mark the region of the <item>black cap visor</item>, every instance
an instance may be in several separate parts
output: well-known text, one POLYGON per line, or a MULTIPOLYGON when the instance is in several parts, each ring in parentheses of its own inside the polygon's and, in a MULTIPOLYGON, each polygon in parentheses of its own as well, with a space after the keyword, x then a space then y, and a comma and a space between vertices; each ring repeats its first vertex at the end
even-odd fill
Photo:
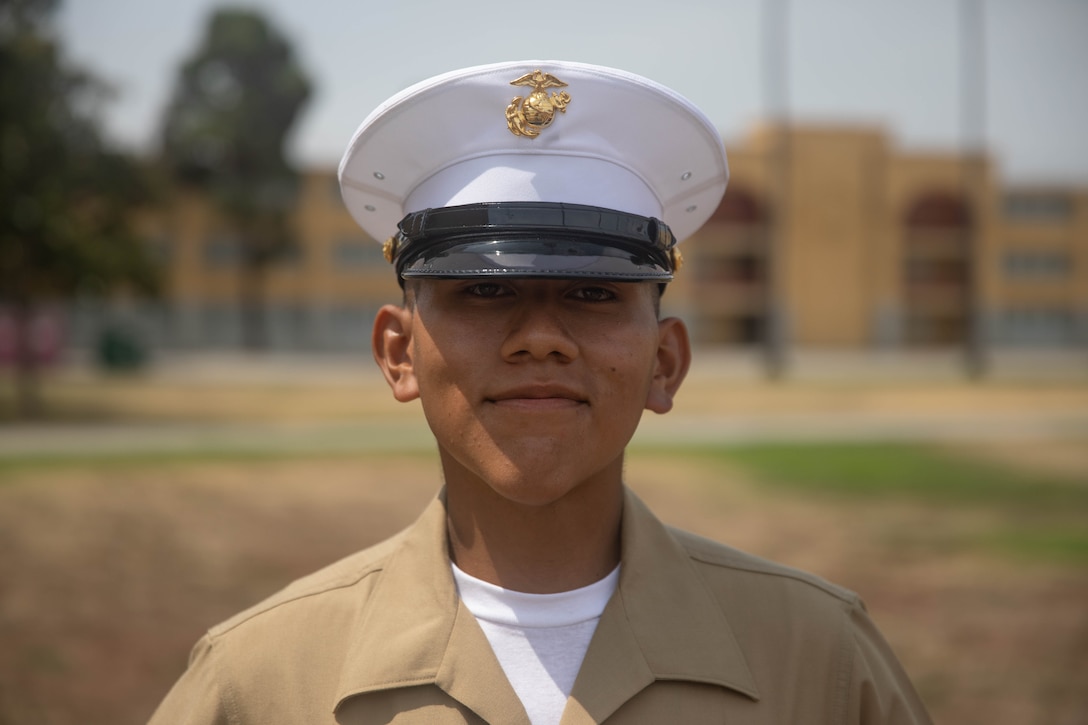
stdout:
POLYGON ((537 202, 502 202, 427 210, 409 215, 401 222, 394 257, 400 278, 544 277, 559 278, 592 278, 616 281, 668 281, 672 279, 672 246, 676 243, 666 225, 658 220, 595 207, 537 202))
POLYGON ((652 255, 644 251, 625 249, 598 242, 557 239, 495 239, 484 241, 473 241, 435 245, 424 250, 399 272, 403 278, 428 277, 450 277, 454 278, 503 276, 512 277, 592 278, 615 281, 672 280, 672 273, 662 264, 661 255, 652 255))

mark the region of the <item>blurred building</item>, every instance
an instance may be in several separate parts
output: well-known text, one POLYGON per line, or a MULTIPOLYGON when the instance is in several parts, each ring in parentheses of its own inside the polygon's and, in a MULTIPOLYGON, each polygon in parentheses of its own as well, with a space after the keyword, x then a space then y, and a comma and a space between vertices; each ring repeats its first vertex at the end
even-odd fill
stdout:
MULTIPOLYGON (((732 175, 727 195, 706 227, 682 245, 685 265, 664 299, 667 310, 685 317, 698 344, 755 345, 767 334, 769 311, 776 310, 785 339, 799 347, 881 348, 963 345, 975 317, 983 340, 994 346, 1088 347, 1088 190, 1068 188, 1005 188, 988 159, 898 151, 883 132, 874 128, 794 126, 789 129, 763 128, 729 147, 732 175)), ((273 267, 268 278, 268 338, 273 349, 344 350, 368 348, 370 323, 379 305, 400 299, 400 291, 378 245, 356 226, 342 205, 333 170, 307 171, 294 218, 300 242, 297 252, 273 267)), ((109 315, 125 314, 155 346, 179 348, 238 348, 241 338, 237 283, 238 251, 230 232, 198 197, 178 196, 170 206, 140 221, 168 272, 167 297, 156 309, 110 310, 109 315)), ((71 319, 77 342, 88 343, 107 312, 84 306, 71 319)))
POLYGON ((701 343, 753 344, 765 336, 769 311, 777 309, 786 340, 801 347, 842 347, 957 346, 966 343, 971 317, 978 319, 980 337, 992 346, 1088 346, 1088 188, 1003 188, 989 159, 899 151, 878 129, 800 126, 789 129, 761 128, 743 143, 730 145, 731 180, 725 198, 710 222, 682 247, 686 265, 668 296, 692 325, 694 338, 701 343))
MULTIPOLYGON (((369 350, 371 322, 381 304, 400 301, 401 292, 378 243, 369 238, 350 217, 343 205, 334 170, 309 170, 302 174, 298 203, 292 218, 298 244, 293 252, 269 268, 266 281, 267 301, 266 313, 268 348, 276 350, 369 350)), ((240 248, 229 227, 199 195, 178 193, 166 207, 149 213, 138 222, 166 273, 165 298, 156 306, 111 304, 108 309, 86 304, 78 306, 72 317, 72 331, 75 344, 91 346, 103 324, 122 325, 156 348, 172 349, 238 349, 243 343, 239 285, 240 248)))

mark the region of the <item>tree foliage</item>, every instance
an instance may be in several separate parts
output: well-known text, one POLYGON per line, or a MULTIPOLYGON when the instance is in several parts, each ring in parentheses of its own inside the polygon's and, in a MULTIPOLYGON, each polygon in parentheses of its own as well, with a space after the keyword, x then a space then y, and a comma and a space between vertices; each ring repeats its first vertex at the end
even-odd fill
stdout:
POLYGON ((221 9, 211 14, 201 46, 182 67, 165 117, 162 135, 162 154, 175 180, 204 191, 231 229, 239 246, 241 293, 247 343, 254 348, 263 345, 263 279, 268 267, 292 249, 293 239, 287 218, 296 198, 298 179, 286 156, 286 143, 293 126, 310 95, 310 85, 294 56, 290 43, 258 12, 239 9, 221 9))
POLYGON ((131 204, 148 200, 147 182, 133 160, 104 146, 95 113, 108 91, 99 81, 66 65, 58 46, 48 33, 48 20, 57 0, 6 0, 0 11, 0 198, 5 199, 0 216, 0 299, 10 304, 36 303, 90 293, 102 293, 126 281, 145 291, 154 291, 157 282, 155 270, 129 225, 131 204))
MULTIPOLYGON (((26 334, 32 314, 44 303, 104 295, 122 285, 147 294, 157 290, 158 272, 130 227, 133 204, 148 200, 148 186, 139 165, 103 144, 96 112, 109 94, 101 82, 69 65, 51 31, 50 22, 57 0, 4 0, 0 6, 0 199, 0 303, 15 316, 17 364, 25 378, 33 376, 35 363, 26 334)), ((31 389, 21 385, 23 406, 34 407, 31 389)))

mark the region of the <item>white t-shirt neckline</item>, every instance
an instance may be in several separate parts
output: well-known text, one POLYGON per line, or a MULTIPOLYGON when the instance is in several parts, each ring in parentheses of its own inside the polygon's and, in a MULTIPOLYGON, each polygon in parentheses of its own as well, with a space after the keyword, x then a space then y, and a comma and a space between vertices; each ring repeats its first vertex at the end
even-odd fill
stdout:
POLYGON ((523 705, 532 725, 558 725, 601 615, 618 584, 620 570, 618 566, 606 577, 586 587, 552 594, 533 594, 509 590, 468 575, 451 562, 454 577, 462 601, 478 622, 509 682, 523 705))
POLYGON ((536 594, 509 590, 469 575, 451 562, 454 577, 461 599, 476 618, 498 624, 526 628, 563 627, 599 618, 617 586, 620 569, 619 565, 602 579, 585 587, 563 592, 548 594, 536 594))

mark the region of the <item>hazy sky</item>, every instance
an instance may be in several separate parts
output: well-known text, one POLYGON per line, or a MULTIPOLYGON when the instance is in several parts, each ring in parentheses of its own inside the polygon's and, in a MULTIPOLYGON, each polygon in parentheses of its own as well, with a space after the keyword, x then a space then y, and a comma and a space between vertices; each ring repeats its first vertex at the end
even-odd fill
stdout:
MULTIPOLYGON (((250 0, 238 4, 261 9, 293 43, 316 91, 292 141, 292 153, 302 163, 335 165, 358 123, 382 100, 415 81, 459 67, 505 60, 561 58, 614 66, 642 74, 676 89, 701 106, 720 128, 729 146, 765 114, 763 0, 553 0, 529 3, 489 0, 250 0)), ((791 0, 786 56, 789 73, 788 111, 796 120, 883 125, 896 146, 912 149, 956 149, 964 142, 960 95, 959 17, 955 0, 791 0)), ((1074 182, 1088 186, 1088 0, 981 0, 985 8, 985 138, 1005 179, 1015 182, 1074 182)), ((138 148, 151 148, 180 63, 195 51, 210 9, 225 3, 207 0, 66 0, 58 22, 70 55, 113 83, 120 93, 105 113, 112 136, 138 148)))

